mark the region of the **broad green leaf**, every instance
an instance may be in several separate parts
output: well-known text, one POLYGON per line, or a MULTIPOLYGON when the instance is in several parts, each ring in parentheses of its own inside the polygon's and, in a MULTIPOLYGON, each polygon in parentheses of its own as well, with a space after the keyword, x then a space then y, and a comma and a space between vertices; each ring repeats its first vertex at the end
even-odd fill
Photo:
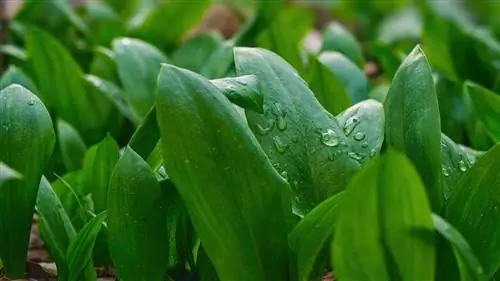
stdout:
POLYGON ((448 202, 444 211, 444 216, 464 237, 468 242, 482 265, 487 279, 491 278, 497 269, 500 263, 500 225, 498 222, 500 219, 500 213, 498 210, 500 202, 498 189, 492 187, 500 185, 500 174, 498 170, 500 155, 500 145, 497 144, 477 161, 458 183, 453 192, 448 202))
POLYGON ((87 148, 84 142, 81 138, 77 131, 68 123, 61 119, 57 119, 57 135, 59 148, 67 171, 69 172, 73 171, 78 170, 83 166, 83 161, 87 148))
POLYGON ((394 78, 386 98, 384 106, 386 118, 386 141, 389 146, 406 154, 413 163, 424 181, 433 210, 439 211, 443 202, 443 196, 440 147, 441 134, 439 108, 430 67, 422 50, 417 46, 408 56, 401 65, 394 78))
POLYGON ((125 99, 125 96, 122 90, 116 85, 112 82, 103 79, 97 76, 91 75, 85 75, 85 79, 87 83, 91 84, 94 88, 99 90, 118 110, 121 114, 135 124, 139 124, 141 120, 130 106, 125 99))
POLYGON ((148 158, 153 151, 160 139, 160 132, 158 127, 157 116, 155 107, 153 107, 144 119, 142 123, 136 130, 132 136, 130 140, 128 145, 139 155, 144 159, 148 159, 148 158))
POLYGON ((214 32, 210 32, 208 33, 202 33, 193 37, 189 39, 173 52, 171 56, 173 64, 186 69, 197 72, 200 72, 204 65, 208 60, 211 54, 223 43, 223 39, 220 33, 214 32))
POLYGON ((17 179, 22 179, 22 175, 21 175, 17 172, 6 165, 2 162, 0 160, 0 188, 4 183, 17 179))
POLYGON ((92 38, 94 43, 96 44, 108 46, 114 38, 125 35, 125 30, 124 23, 110 5, 101 1, 85 1, 81 7, 83 11, 86 26, 88 26, 89 34, 92 38))
POLYGON ((500 96, 480 85, 472 82, 466 82, 465 87, 468 94, 477 113, 478 117, 483 123, 488 134, 492 140, 496 142, 500 141, 500 96))
POLYGON ((475 107, 471 97, 467 89, 467 83, 464 83, 463 86, 464 109, 460 113, 466 116, 465 121, 465 131, 471 146, 477 149, 482 150, 489 150, 494 144, 494 143, 488 132, 485 125, 479 116, 480 113, 475 110, 475 107))
POLYGON ((41 30, 33 28, 30 32, 26 39, 26 48, 30 55, 29 61, 33 71, 33 77, 38 88, 41 99, 49 109, 55 109, 60 118, 68 122, 76 128, 81 134, 84 139, 93 140, 99 137, 96 132, 108 116, 109 110, 109 106, 104 97, 99 97, 86 92, 85 90, 82 70, 73 59, 68 51, 55 38, 41 30))
POLYGON ((149 112, 154 103, 154 94, 156 83, 156 79, 162 63, 167 61, 166 57, 155 47, 141 40, 130 38, 120 38, 114 40, 112 44, 118 71, 121 81, 124 86, 125 93, 125 97, 127 101, 133 109, 135 114, 142 118, 149 112))
POLYGON ((197 262, 197 268, 196 268, 200 279, 198 280, 203 281, 220 281, 220 278, 219 278, 212 262, 211 262, 209 257, 208 257, 206 252, 200 244, 200 246, 198 251, 197 262))
POLYGON ((257 7, 255 16, 244 25, 234 37, 237 46, 248 46, 255 45, 255 41, 259 34, 269 26, 273 23, 277 16, 283 9, 285 1, 283 0, 278 0, 274 1, 256 1, 255 3, 257 7))
POLYGON ((377 36, 379 41, 389 44, 396 44, 407 40, 413 43, 421 37, 423 22, 422 18, 418 10, 414 7, 409 7, 397 12, 385 18, 378 28, 378 34, 377 36))
POLYGON ((316 58, 315 58, 312 64, 308 82, 309 87, 313 91, 316 98, 329 113, 336 115, 348 108, 352 104, 344 86, 342 83, 329 68, 322 63, 316 58))
POLYGON ((2 76, 0 80, 0 90, 12 84, 17 84, 22 86, 36 95, 38 95, 38 91, 36 87, 32 81, 22 70, 17 67, 13 65, 10 65, 7 69, 2 76))
POLYGON ((329 68, 342 84, 346 90, 353 104, 357 103, 368 98, 368 92, 369 82, 366 76, 361 69, 341 53, 328 51, 326 52, 322 52, 319 56, 319 61, 329 68))
POLYGON ((467 152, 454 142, 446 135, 442 134, 441 137, 441 152, 442 170, 444 199, 447 200, 453 191, 457 183, 463 176, 467 170, 471 167, 474 162, 468 157, 467 152))
POLYGON ((89 73, 102 79, 107 80, 116 84, 116 85, 121 87, 121 82, 119 78, 118 73, 117 67, 115 61, 115 53, 111 50, 101 46, 94 48, 94 57, 90 65, 89 69, 89 73))
POLYGON ((132 148, 127 147, 116 165, 110 180, 108 198, 108 217, 109 249, 119 279, 125 281, 132 280, 164 280, 168 264, 168 242, 167 221, 165 205, 162 199, 160 187, 151 168, 132 148))
POLYGON ((325 255, 325 247, 334 234, 336 221, 339 214, 338 208, 339 202, 342 198, 342 192, 327 199, 316 207, 301 220, 293 229, 288 238, 291 247, 297 257, 298 271, 298 280, 304 281, 311 280, 315 280, 321 278, 323 273, 323 269, 326 265, 328 255, 325 255))
MULTIPOLYGON (((68 265, 68 281, 73 281, 82 280, 82 274, 85 274, 85 268, 92 264, 92 253, 97 236, 107 216, 106 210, 96 216, 86 224, 70 242, 66 254, 68 265)), ((96 280, 96 275, 91 279, 84 279, 87 280, 96 280)))
POLYGON ((36 204, 36 210, 39 216, 39 229, 41 237, 47 246, 52 257, 56 263, 58 271, 58 275, 61 280, 66 280, 68 272, 66 260, 66 251, 71 240, 76 236, 76 232, 67 213, 65 211, 60 200, 45 177, 42 177, 39 188, 36 204))
POLYGON ((25 61, 27 58, 26 51, 21 48, 17 46, 13 45, 7 45, 0 45, 0 53, 13 57, 21 61, 25 61))
MULTIPOLYGON (((88 215, 84 210, 84 205, 82 201, 84 194, 80 191, 82 188, 83 170, 79 170, 72 172, 66 174, 61 177, 57 175, 57 180, 51 183, 54 191, 57 195, 63 205, 66 212, 69 216, 73 225, 78 232, 87 221, 88 215)), ((92 148, 88 153, 92 152, 94 150, 92 148)))
POLYGON ((339 214, 333 246, 333 260, 336 276, 341 280, 391 280, 390 276, 396 272, 398 277, 393 280, 434 280, 435 258, 433 227, 430 208, 424 186, 416 170, 408 159, 403 155, 390 149, 385 154, 370 161, 366 165, 353 179, 343 195, 339 208, 339 214))
POLYGON ((40 180, 43 172, 51 156, 55 143, 55 134, 50 116, 40 99, 35 95, 16 83, 0 91, 0 148, 0 160, 24 176, 22 180, 4 183, 0 189, 0 251, 5 271, 10 278, 20 278, 24 276, 26 258, 33 213, 40 180))
POLYGON ((263 107, 264 99, 260 89, 259 81, 255 75, 246 75, 233 78, 228 78, 216 79, 209 81, 213 84, 233 103, 241 107, 255 111, 263 114, 263 107))
MULTIPOLYGON (((264 96, 264 114, 260 114, 250 111, 245 111, 249 125, 274 166, 289 182, 295 195, 294 205, 295 211, 303 215, 308 212, 316 205, 332 195, 344 189, 353 173, 358 169, 360 163, 348 156, 351 146, 351 142, 344 134, 341 126, 333 116, 324 109, 304 81, 300 78, 295 70, 281 58, 270 51, 258 48, 248 48, 240 47, 235 49, 235 56, 237 75, 248 75, 253 74, 257 76, 264 96)), ((357 120, 349 126, 353 127, 350 133, 355 134, 354 129, 361 120, 357 120)))
POLYGON ((201 69, 199 73, 208 78, 213 79, 227 77, 230 72, 232 67, 234 67, 234 62, 233 49, 235 45, 235 41, 229 40, 224 42, 216 49, 215 49, 207 59, 201 69))
POLYGON ((374 100, 365 100, 349 108, 338 115, 337 117, 338 123, 343 125, 343 131, 345 135, 350 137, 349 141, 351 145, 350 153, 349 151, 348 154, 351 158, 361 158, 357 160, 363 163, 368 159, 373 157, 380 152, 384 139, 384 130, 385 122, 384 109, 382 104, 374 100))
POLYGON ((358 66, 361 67, 364 65, 364 58, 362 50, 360 44, 350 31, 348 30, 338 22, 333 22, 328 24, 323 31, 323 44, 321 50, 324 51, 332 51, 339 52, 343 54, 358 66))
POLYGON ((306 73, 306 68, 299 49, 302 40, 310 29, 312 29, 313 21, 313 16, 312 11, 308 9, 295 7, 295 8, 282 9, 273 22, 268 28, 258 35, 257 40, 258 46, 272 51, 278 54, 290 64, 304 77, 306 73))
POLYGON ((166 171, 176 186, 192 219, 193 225, 218 275, 221 280, 286 280, 289 266, 287 236, 291 226, 291 215, 289 187, 273 168, 259 144, 227 98, 205 78, 193 72, 170 65, 164 65, 158 79, 157 116, 162 138, 162 147, 166 171))
POLYGON ((117 142, 109 135, 96 145, 95 157, 91 157, 90 163, 85 162, 85 175, 84 184, 87 186, 84 188, 91 192, 94 205, 95 212, 100 213, 107 209, 108 185, 114 167, 119 158, 119 148, 117 142))
POLYGON ((370 98, 380 102, 383 103, 385 102, 386 97, 389 90, 390 86, 388 83, 385 83, 375 86, 370 90, 369 95, 370 98))
POLYGON ((457 229, 456 229, 445 220, 438 215, 432 214, 433 223, 436 231, 446 239, 451 245, 459 268, 462 281, 471 280, 478 280, 476 281, 486 280, 484 277, 484 273, 481 265, 474 254, 473 250, 457 229))
POLYGON ((137 26, 134 31, 142 38, 162 49, 172 47, 193 27, 201 20, 204 13, 210 6, 213 0, 199 0, 197 1, 162 1, 157 4, 144 19, 144 21, 137 26), (168 25, 169 29, 164 27, 168 25))

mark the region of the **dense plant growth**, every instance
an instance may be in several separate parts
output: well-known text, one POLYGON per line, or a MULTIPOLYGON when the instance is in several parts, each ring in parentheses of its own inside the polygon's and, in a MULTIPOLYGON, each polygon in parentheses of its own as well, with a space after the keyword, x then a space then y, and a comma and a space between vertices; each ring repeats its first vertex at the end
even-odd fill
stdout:
POLYGON ((118 280, 317 280, 333 271, 338 280, 495 280, 500 266, 500 68, 500 5, 480 2, 426 1, 413 5, 404 1, 325 1, 320 8, 338 19, 320 26, 319 48, 311 48, 309 33, 315 26, 314 4, 279 1, 226 1, 244 20, 238 31, 227 40, 215 31, 190 33, 213 3, 209 0, 187 1, 144 1, 94 0, 73 9, 66 1, 26 1, 10 24, 9 43, 0 47, 9 62, 0 79, 0 257, 6 277, 23 278, 33 214, 38 216, 41 236, 57 266, 57 279, 62 281, 97 280, 95 266, 114 266, 118 280), (345 26, 356 22, 356 36, 345 26), (365 70, 375 66, 379 70, 369 75, 365 70))

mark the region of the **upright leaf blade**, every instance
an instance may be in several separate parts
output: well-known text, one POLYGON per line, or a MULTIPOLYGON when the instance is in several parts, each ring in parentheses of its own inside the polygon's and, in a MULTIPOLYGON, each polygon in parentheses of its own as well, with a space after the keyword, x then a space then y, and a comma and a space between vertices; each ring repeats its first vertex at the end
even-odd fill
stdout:
POLYGON ((435 254, 431 213, 424 186, 417 172, 408 159, 400 153, 390 150, 383 155, 369 162, 353 179, 345 192, 340 206, 340 210, 333 248, 333 256, 336 273, 340 280, 390 280, 393 274, 398 275, 396 279, 407 280, 434 280, 435 254))
MULTIPOLYGON (((92 265, 92 251, 98 234, 106 218, 107 214, 106 211, 99 214, 87 223, 71 241, 67 250, 66 257, 68 264, 68 281, 75 281, 82 279, 81 275, 89 264, 92 265)), ((94 279, 86 279, 90 281, 94 279)))
POLYGON ((195 229, 208 256, 211 260, 220 279, 225 280, 285 280, 288 275, 288 248, 286 236, 290 228, 291 213, 288 186, 272 167, 258 143, 231 104, 208 80, 192 72, 169 65, 162 67, 158 81, 157 114, 162 140, 162 144, 165 167, 186 205, 195 229))
POLYGON ((494 142, 500 141, 500 96, 480 85, 470 81, 465 83, 465 88, 467 93, 468 93, 478 117, 483 123, 488 134, 494 142))
POLYGON ((107 207, 108 205, 108 232, 110 253, 119 279, 124 281, 143 280, 159 281, 165 279, 168 263, 168 236, 165 204, 162 199, 160 187, 153 172, 147 163, 131 148, 127 147, 116 165, 110 180, 107 207))
POLYGON ((13 278, 22 277, 24 273, 32 219, 39 183, 43 172, 51 156, 55 143, 55 135, 51 118, 45 107, 38 97, 21 86, 17 85, 12 85, 0 91, 0 148, 0 158, 3 162, 23 175, 23 180, 4 183, 0 191, 0 249, 0 253, 7 276, 13 278))
MULTIPOLYGON (((344 189, 351 176, 361 164, 347 155, 351 147, 350 140, 345 136, 341 127, 335 118, 323 108, 306 84, 298 75, 296 71, 280 57, 270 51, 258 48, 249 48, 237 47, 235 51, 236 70, 238 75, 244 75, 255 74, 259 80, 264 97, 264 114, 260 114, 250 111, 246 111, 247 120, 250 127, 275 167, 282 175, 286 176, 295 194, 295 209, 303 215, 311 210, 314 206, 330 196, 344 189)), ((356 120, 351 126, 349 134, 353 134, 355 128, 361 120, 356 120)))
POLYGON ((263 105, 264 101, 263 95, 260 90, 260 85, 258 80, 255 75, 247 75, 231 78, 227 78, 217 79, 211 80, 211 83, 215 85, 230 101, 239 106, 248 109, 258 112, 263 113, 263 105))
POLYGON ((357 65, 360 67, 362 67, 364 63, 364 59, 361 47, 359 43, 353 35, 343 26, 337 22, 332 22, 326 26, 323 32, 323 40, 322 51, 334 51, 342 53, 357 65))
POLYGON ((421 49, 418 45, 408 56, 397 71, 385 100, 386 126, 386 141, 389 146, 406 154, 413 163, 424 181, 433 210, 439 211, 443 202, 440 144, 441 134, 439 109, 430 67, 421 49))
POLYGON ((137 115, 142 118, 149 112, 154 103, 154 92, 156 84, 156 79, 162 63, 166 63, 167 59, 163 53, 153 46, 141 40, 130 38, 120 38, 114 40, 112 44, 115 55, 115 59, 117 66, 118 73, 125 90, 125 98, 132 107, 137 115))
POLYGON ((87 148, 84 142, 81 138, 78 132, 68 123, 62 119, 58 119, 57 124, 57 131, 59 148, 61 152, 62 159, 67 171, 69 172, 74 171, 80 169, 83 165, 83 161, 87 148))
POLYGON ((36 87, 32 81, 22 70, 17 67, 13 65, 10 65, 2 76, 0 80, 0 90, 12 84, 17 84, 22 86, 30 91, 35 94, 38 95, 38 91, 36 87))
POLYGON ((468 242, 482 265, 487 279, 491 278, 500 264, 500 239, 498 233, 500 233, 500 213, 498 209, 500 204, 500 195, 497 188, 492 188, 500 184, 500 174, 497 169, 500 164, 500 145, 497 144, 477 161, 458 183, 448 202, 444 211, 444 215, 451 224, 456 227, 468 242))

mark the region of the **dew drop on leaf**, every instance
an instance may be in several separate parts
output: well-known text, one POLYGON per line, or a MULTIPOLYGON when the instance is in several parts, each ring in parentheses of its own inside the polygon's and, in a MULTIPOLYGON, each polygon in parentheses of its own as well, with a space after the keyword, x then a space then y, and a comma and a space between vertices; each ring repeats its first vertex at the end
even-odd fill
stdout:
POLYGON ((330 161, 334 161, 335 159, 335 152, 333 151, 329 153, 328 158, 330 161))
POLYGON ((363 159, 363 156, 355 152, 349 152, 348 154, 348 158, 349 156, 350 158, 359 162, 360 161, 363 159))
POLYGON ((468 168, 467 165, 463 159, 461 159, 458 163, 458 167, 461 172, 466 172, 468 168))
POLYGON ((28 105, 33 106, 31 105, 35 105, 35 99, 31 98, 30 99, 28 102, 28 105))
POLYGON ((283 143, 279 137, 278 136, 274 136, 276 137, 273 137, 273 142, 276 149, 279 153, 284 153, 286 151, 287 147, 287 145, 283 144, 283 143))
POLYGON ((247 82, 243 80, 236 80, 237 83, 243 86, 247 86, 247 82))
POLYGON ((326 132, 322 133, 321 134, 320 139, 321 143, 322 143, 327 146, 334 147, 338 146, 340 142, 336 134, 333 130, 329 129, 326 132))
POLYGON ((287 171, 283 171, 282 173, 281 171, 281 175, 284 179, 288 180, 288 175, 287 171))
POLYGON ((355 133, 353 137, 355 139, 353 140, 360 141, 364 140, 366 136, 365 133, 361 132, 356 132, 358 133, 355 133))
POLYGON ((343 130, 345 135, 348 136, 353 132, 356 127, 360 122, 360 120, 357 116, 353 116, 346 120, 345 124, 344 122, 343 130))
POLYGON ((297 143, 298 141, 298 137, 297 136, 293 136, 291 139, 293 143, 297 143))
POLYGON ((364 148, 368 147, 368 142, 364 141, 361 145, 362 148, 364 148))
POLYGON ((374 149, 372 149, 369 153, 369 157, 372 158, 376 155, 377 151, 374 149))
POLYGON ((285 131, 287 128, 287 123, 284 117, 282 116, 278 116, 277 119, 276 124, 277 122, 277 128, 281 131, 285 131))
POLYGON ((448 169, 445 167, 443 167, 442 170, 443 176, 448 177, 450 175, 448 169))

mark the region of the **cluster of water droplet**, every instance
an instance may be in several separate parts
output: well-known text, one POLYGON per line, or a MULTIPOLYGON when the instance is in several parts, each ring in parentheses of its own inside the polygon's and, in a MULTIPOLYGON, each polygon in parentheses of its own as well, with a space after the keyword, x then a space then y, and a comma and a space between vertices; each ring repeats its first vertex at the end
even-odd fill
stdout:
MULTIPOLYGON (((460 172, 464 173, 470 168, 471 164, 465 155, 460 155, 461 159, 457 162, 457 167, 456 167, 460 172)), ((442 173, 444 177, 449 177, 451 172, 454 169, 451 167, 442 166, 442 173)), ((441 140, 441 144, 442 148, 446 149, 449 147, 448 146, 444 140, 441 140)))

